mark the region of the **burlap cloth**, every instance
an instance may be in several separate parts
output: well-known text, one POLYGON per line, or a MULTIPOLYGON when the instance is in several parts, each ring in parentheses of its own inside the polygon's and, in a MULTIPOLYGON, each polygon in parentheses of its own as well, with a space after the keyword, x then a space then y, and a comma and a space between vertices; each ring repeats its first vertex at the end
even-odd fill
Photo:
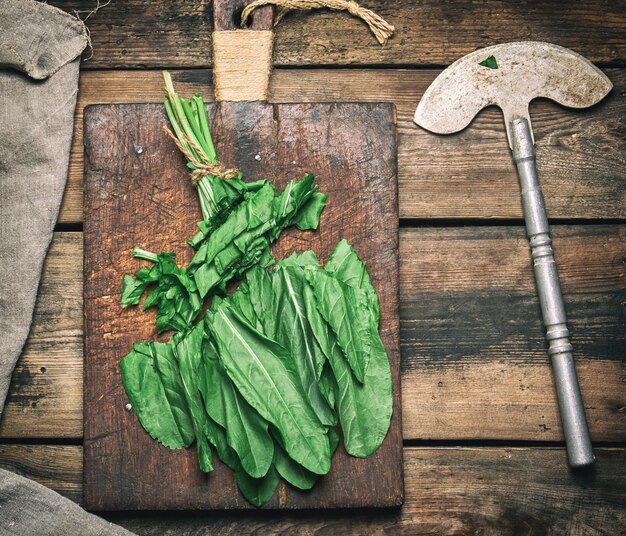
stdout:
MULTIPOLYGON (((82 22, 56 8, 31 0, 0 0, 0 417, 4 405, 12 372, 29 332, 43 262, 51 240, 66 181, 78 84, 80 56, 89 41, 82 22)), ((127 535, 131 533, 84 511, 76 504, 39 484, 0 468, 0 534, 20 536, 127 535)))

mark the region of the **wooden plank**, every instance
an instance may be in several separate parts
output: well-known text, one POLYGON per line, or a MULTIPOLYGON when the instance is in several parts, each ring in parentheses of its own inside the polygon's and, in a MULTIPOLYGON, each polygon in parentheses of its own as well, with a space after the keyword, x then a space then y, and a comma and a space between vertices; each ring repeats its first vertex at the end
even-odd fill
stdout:
POLYGON ((82 360, 83 350, 82 307, 83 303, 82 280, 82 233, 56 233, 45 263, 30 334, 15 370, 0 424, 0 436, 18 438, 67 438, 82 437, 82 360))
MULTIPOLYGON (((153 251, 174 251, 182 264, 190 261, 193 251, 185 242, 194 235, 200 208, 183 159, 172 142, 161 134, 166 119, 161 104, 96 106, 88 109, 85 119, 86 145, 85 298, 85 425, 85 504, 96 510, 139 509, 250 508, 237 490, 232 472, 220 463, 208 478, 198 470, 195 448, 173 452, 155 443, 142 428, 134 413, 124 410, 126 399, 117 364, 136 341, 155 339, 154 312, 145 315, 139 308, 121 309, 118 296, 122 274, 136 271, 142 264, 131 257, 134 244, 153 251)), ((246 178, 267 178, 280 190, 292 178, 303 177, 308 170, 315 169, 317 185, 329 197, 317 232, 286 231, 273 249, 276 259, 311 248, 325 261, 342 236, 352 243, 365 263, 379 295, 381 312, 380 333, 389 357, 394 383, 394 413, 389 432, 375 455, 364 460, 351 457, 340 449, 334 457, 331 473, 306 494, 283 486, 267 506, 286 508, 386 507, 402 504, 402 437, 401 433, 398 295, 398 229, 395 131, 395 112, 391 104, 317 104, 275 105, 257 102, 209 104, 209 123, 216 134, 216 151, 225 162, 236 161, 246 178)))
MULTIPOLYGON (((388 534, 482 534, 487 535, 522 534, 623 534, 626 530, 626 451, 622 449, 596 449, 597 462, 593 471, 575 473, 567 470, 564 449, 529 448, 405 448, 404 463, 406 482, 406 502, 400 511, 377 513, 371 511, 327 512, 323 515, 245 512, 108 513, 104 516, 141 536, 184 536, 212 534, 229 535, 258 534, 357 534, 361 535, 388 534)), ((0 466, 25 474, 47 485, 80 502, 80 477, 82 466, 81 447, 11 446, 0 446, 0 466)))
MULTIPOLYGON (((444 367, 421 367, 416 370, 403 371, 403 431, 405 438, 425 440, 532 440, 537 441, 562 440, 563 436, 550 367, 546 364, 534 366, 485 359, 485 362, 458 363, 444 367)), ((626 365, 623 361, 591 360, 578 358, 577 367, 592 441, 623 441, 626 433, 624 422, 626 365)))
MULTIPOLYGON (((403 229, 400 235, 401 329, 403 377, 403 429, 405 439, 475 439, 558 440, 562 438, 537 304, 534 295, 528 248, 521 228, 494 227, 463 229, 403 229)), ((578 368, 594 441, 623 441, 626 433, 623 417, 626 405, 624 351, 624 225, 555 227, 555 248, 562 276, 578 368)), ((82 241, 80 233, 57 233, 50 253, 29 343, 14 375, 7 407, 0 428, 2 437, 82 437, 82 346, 77 340, 83 324, 75 312, 67 318, 73 323, 58 331, 54 313, 56 304, 82 292, 82 241), (37 343, 33 333, 46 334, 45 343, 37 343), (50 265, 64 267, 51 272, 50 265)), ((70 310, 81 311, 78 304, 70 310)))
MULTIPOLYGON (((529 249, 523 228, 476 227, 440 229, 404 229, 401 242, 401 337, 403 353, 403 396, 405 400, 404 421, 405 437, 445 439, 452 431, 456 439, 515 439, 523 427, 525 439, 544 440, 562 435, 547 354, 539 305, 535 293, 529 249), (494 403, 498 404, 497 414, 484 418, 494 403)), ((555 227, 554 244, 590 428, 594 439, 598 440, 597 432, 608 440, 621 441, 626 435, 626 423, 622 417, 626 398, 625 380, 626 320, 626 270, 624 263, 626 226, 555 227)))
POLYGON ((45 486, 78 503, 82 503, 82 447, 66 445, 34 445, 12 444, 0 444, 0 468, 7 470, 36 481, 45 486))
MULTIPOLYGON (((378 13, 397 28, 394 36, 385 47, 380 47, 364 24, 344 13, 321 11, 313 13, 291 13, 276 28, 274 63, 281 66, 340 65, 445 65, 478 48, 502 42, 531 39, 551 42, 571 48, 597 62, 623 62, 626 58, 626 9, 623 1, 585 0, 563 7, 557 2, 542 0, 530 2, 504 2, 489 0, 478 2, 423 0, 417 3, 410 0, 367 0, 362 4, 378 13)), ((88 24, 94 51, 84 68, 207 67, 211 62, 211 12, 209 0, 180 0, 176 2, 140 0, 111 3, 89 17, 88 24)), ((49 3, 71 12, 78 9, 84 13, 96 5, 95 0, 88 3, 78 0, 53 0, 49 3)))
MULTIPOLYGON (((544 364, 546 350, 538 302, 536 298, 529 251, 523 227, 475 227, 438 229, 403 229, 401 255, 402 339, 404 347, 412 357, 404 366, 404 370, 427 366, 441 366, 449 363, 507 359, 517 363, 544 364)), ((621 360, 624 356, 626 333, 623 329, 626 313, 624 308, 626 269, 623 262, 626 226, 559 226, 554 229, 554 247, 576 354, 587 358, 621 360)))
MULTIPOLYGON (((520 218, 522 213, 516 174, 509 153, 500 111, 493 109, 482 112, 467 131, 457 135, 444 137, 431 135, 411 123, 414 110, 425 89, 440 71, 430 70, 277 70, 272 75, 270 93, 274 102, 357 101, 393 101, 398 111, 398 165, 400 214, 401 218, 520 218)), ((538 102, 532 106, 540 178, 550 218, 626 218, 626 167, 623 156, 626 152, 625 122, 626 102, 623 96, 626 86, 626 70, 607 70, 616 88, 606 100, 591 110, 576 111, 566 110, 547 102, 538 102)), ((160 72, 82 72, 68 182, 60 218, 61 223, 82 222, 83 188, 82 110, 86 105, 100 103, 161 102, 164 97, 160 72)), ((211 74, 208 70, 176 71, 174 77, 177 87, 184 95, 199 91, 212 98, 211 74)))

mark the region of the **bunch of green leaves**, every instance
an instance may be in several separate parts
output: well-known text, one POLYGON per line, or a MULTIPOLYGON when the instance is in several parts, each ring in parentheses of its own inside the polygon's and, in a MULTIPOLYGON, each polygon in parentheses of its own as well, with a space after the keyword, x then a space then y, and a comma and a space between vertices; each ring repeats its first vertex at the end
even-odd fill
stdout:
MULTIPOLYGON (((294 225, 303 230, 316 230, 327 196, 317 191, 313 175, 307 175, 304 179, 290 181, 280 194, 276 194, 273 186, 265 180, 244 183, 241 176, 231 179, 224 179, 205 173, 196 183, 204 220, 198 223, 199 230, 189 243, 197 251, 189 266, 179 268, 175 263, 173 253, 154 254, 139 248, 134 248, 134 257, 155 263, 153 267, 140 269, 133 277, 124 275, 122 289, 122 306, 137 305, 148 287, 154 286, 144 304, 143 308, 157 307, 157 329, 159 333, 171 330, 180 331, 190 328, 202 310, 204 300, 217 292, 224 292, 227 284, 234 278, 240 277, 253 265, 268 266, 274 262, 269 247, 286 227, 294 225)), ((169 73, 164 72, 165 84, 168 95, 165 108, 179 145, 188 157, 188 168, 197 171, 202 164, 217 162, 217 157, 209 128, 205 105, 199 93, 186 101, 175 93, 169 73)))
POLYGON ((275 195, 273 186, 266 181, 256 181, 255 188, 245 194, 240 204, 235 207, 223 223, 216 228, 202 243, 187 267, 179 268, 175 263, 173 253, 156 254, 134 247, 134 257, 156 263, 150 268, 145 267, 136 272, 135 278, 125 274, 122 284, 122 306, 137 305, 147 288, 154 285, 142 308, 157 307, 157 329, 159 333, 171 330, 180 331, 189 328, 201 312, 204 300, 217 292, 224 292, 228 283, 233 279, 241 276, 254 265, 266 267, 275 262, 270 251, 270 246, 287 226, 294 225, 302 230, 316 229, 326 200, 326 195, 317 191, 313 175, 308 175, 303 179, 290 181, 279 195, 275 195))
POLYGON ((202 299, 215 289, 223 291, 230 280, 243 274, 254 265, 267 266, 273 263, 269 247, 286 227, 294 225, 301 230, 315 229, 318 225, 320 216, 326 201, 326 195, 317 192, 317 186, 313 184, 314 176, 309 174, 303 180, 291 180, 279 195, 275 195, 273 186, 268 183, 263 184, 256 192, 246 196, 243 202, 234 209, 223 224, 218 228, 202 243, 189 265, 188 269, 193 275, 202 299))
POLYGON ((171 344, 141 343, 121 361, 122 376, 128 396, 144 428, 168 448, 184 448, 196 440, 200 467, 205 471, 213 469, 209 444, 214 446, 220 460, 233 470, 241 493, 257 507, 271 498, 281 477, 299 489, 311 489, 319 475, 328 473, 339 438, 336 425, 340 423, 346 451, 356 457, 368 457, 380 446, 389 428, 393 402, 391 373, 388 359, 378 332, 379 312, 378 299, 364 265, 348 242, 342 239, 324 268, 320 268, 312 250, 280 261, 272 272, 255 265, 234 294, 223 299, 216 297, 203 320, 193 328, 172 336, 171 344))

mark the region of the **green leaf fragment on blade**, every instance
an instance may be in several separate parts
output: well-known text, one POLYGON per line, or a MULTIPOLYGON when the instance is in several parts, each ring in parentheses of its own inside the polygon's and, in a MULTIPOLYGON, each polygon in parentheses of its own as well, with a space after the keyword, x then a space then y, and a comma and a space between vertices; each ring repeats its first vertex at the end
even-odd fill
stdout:
POLYGON ((493 55, 491 55, 484 60, 480 62, 479 61, 479 65, 486 67, 490 69, 498 69, 498 65, 496 59, 493 55))

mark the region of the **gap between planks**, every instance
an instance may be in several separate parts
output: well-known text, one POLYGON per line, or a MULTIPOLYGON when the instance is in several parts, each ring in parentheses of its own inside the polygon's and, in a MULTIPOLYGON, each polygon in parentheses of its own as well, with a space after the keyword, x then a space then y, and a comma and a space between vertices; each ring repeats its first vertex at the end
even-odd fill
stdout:
MULTIPOLYGON (((524 233, 519 227, 479 227, 475 228, 402 229, 400 233, 400 260, 403 423, 405 440, 496 439, 547 441, 561 440, 561 431, 524 233)), ((45 266, 31 334, 15 372, 0 431, 1 438, 82 438, 82 233, 57 233, 45 266)), ((558 227, 554 229, 556 254, 560 264, 565 298, 570 313, 577 362, 593 439, 597 441, 622 441, 626 435, 626 407, 624 347, 624 293, 626 270, 623 262, 626 225, 558 227)))
MULTIPOLYGON (((425 132, 412 123, 413 113, 425 89, 440 71, 434 70, 286 70, 274 71, 271 81, 270 94, 273 102, 392 101, 398 109, 398 169, 400 216, 404 218, 522 218, 517 176, 509 153, 500 111, 493 108, 482 112, 467 130, 457 135, 442 137, 425 132)), ((623 135, 626 119, 626 69, 608 69, 607 73, 616 87, 607 99, 592 109, 580 111, 566 110, 546 101, 533 104, 531 110, 537 143, 539 174, 550 218, 626 218, 626 140, 623 135)), ((86 105, 100 103, 162 102, 164 97, 160 71, 85 71, 81 76, 68 183, 59 220, 63 225, 82 222, 82 177, 83 173, 82 112, 86 105)), ((184 96, 200 90, 207 100, 212 100, 211 72, 207 70, 173 71, 176 86, 184 96)))

